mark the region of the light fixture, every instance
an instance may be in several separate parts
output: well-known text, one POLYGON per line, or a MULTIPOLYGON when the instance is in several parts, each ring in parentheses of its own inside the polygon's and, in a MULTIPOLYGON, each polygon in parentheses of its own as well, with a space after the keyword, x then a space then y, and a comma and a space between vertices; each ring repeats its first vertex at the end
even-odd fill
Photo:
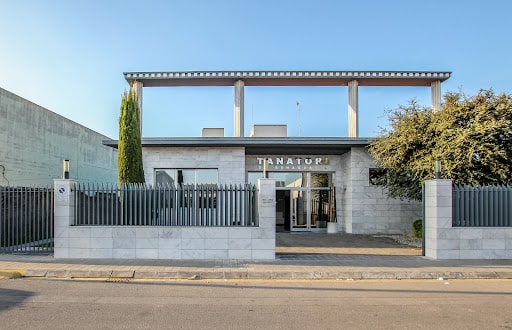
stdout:
POLYGON ((435 162, 435 179, 441 179, 441 160, 439 159, 438 158, 435 162))
POLYGON ((63 160, 63 179, 69 179, 69 161, 70 160, 67 159, 63 160))

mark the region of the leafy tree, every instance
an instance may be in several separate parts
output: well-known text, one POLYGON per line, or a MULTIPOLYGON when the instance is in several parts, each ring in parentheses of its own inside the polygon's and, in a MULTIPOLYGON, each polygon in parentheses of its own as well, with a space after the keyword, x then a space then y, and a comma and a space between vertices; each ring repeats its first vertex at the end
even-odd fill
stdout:
POLYGON ((421 199, 421 183, 434 177, 434 164, 436 159, 441 159, 443 178, 451 178, 458 184, 484 185, 495 184, 512 184, 512 95, 503 94, 496 95, 492 90, 481 90, 477 95, 469 97, 461 93, 445 93, 443 107, 438 113, 429 108, 420 106, 414 101, 389 112, 390 129, 383 131, 381 135, 369 148, 378 165, 387 169, 386 176, 379 179, 385 185, 389 196, 421 199))
POLYGON ((118 153, 118 179, 119 183, 144 183, 144 175, 142 157, 141 135, 140 128, 140 121, 138 104, 136 95, 133 91, 127 92, 125 91, 123 95, 120 109, 119 130, 118 153))

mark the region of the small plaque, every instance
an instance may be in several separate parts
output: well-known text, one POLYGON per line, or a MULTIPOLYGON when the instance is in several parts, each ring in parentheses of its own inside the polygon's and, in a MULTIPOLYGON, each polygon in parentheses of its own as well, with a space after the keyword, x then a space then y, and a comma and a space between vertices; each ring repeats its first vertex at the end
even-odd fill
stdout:
POLYGON ((56 196, 57 200, 67 200, 69 197, 69 190, 67 186, 61 185, 62 186, 58 186, 56 190, 56 196))

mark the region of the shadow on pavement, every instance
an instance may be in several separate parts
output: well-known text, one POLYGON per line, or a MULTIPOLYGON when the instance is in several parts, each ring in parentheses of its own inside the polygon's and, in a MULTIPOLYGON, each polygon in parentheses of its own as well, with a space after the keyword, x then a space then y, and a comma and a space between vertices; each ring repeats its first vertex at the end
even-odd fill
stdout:
POLYGON ((0 288, 0 312, 5 310, 10 309, 22 304, 26 300, 34 295, 32 292, 28 291, 0 288))

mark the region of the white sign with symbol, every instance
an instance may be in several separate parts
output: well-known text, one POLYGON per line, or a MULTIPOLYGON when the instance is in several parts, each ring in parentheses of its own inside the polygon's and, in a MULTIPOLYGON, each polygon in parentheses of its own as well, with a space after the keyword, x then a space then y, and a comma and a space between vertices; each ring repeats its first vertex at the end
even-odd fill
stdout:
POLYGON ((58 186, 57 188, 57 192, 56 196, 58 200, 67 200, 69 196, 69 192, 68 187, 64 186, 58 186))

